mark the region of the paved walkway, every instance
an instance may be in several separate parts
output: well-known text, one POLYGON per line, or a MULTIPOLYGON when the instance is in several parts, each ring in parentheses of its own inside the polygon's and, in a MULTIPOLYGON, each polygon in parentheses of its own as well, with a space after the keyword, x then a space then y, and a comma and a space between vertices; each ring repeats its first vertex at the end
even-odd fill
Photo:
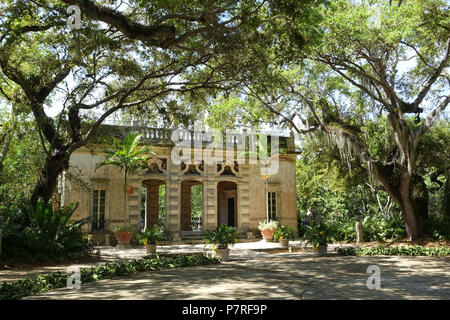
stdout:
MULTIPOLYGON (((96 266, 110 262, 119 261, 123 259, 136 259, 144 257, 148 255, 144 247, 125 249, 118 249, 115 247, 96 247, 93 253, 99 255, 98 261, 94 262, 78 264, 62 264, 53 266, 49 266, 8 270, 4 269, 0 271, 0 283, 7 281, 14 281, 34 277, 40 274, 59 271, 65 272, 68 266, 77 266, 81 268, 86 268, 92 266, 96 266)), ((274 242, 256 241, 258 242, 240 243, 235 244, 232 249, 235 254, 240 254, 248 257, 260 254, 252 250, 257 250, 274 249, 279 248, 279 244, 274 242)), ((159 254, 175 254, 198 253, 204 253, 208 251, 204 244, 189 245, 189 244, 158 246, 157 249, 159 254)), ((299 246, 300 242, 293 241, 291 245, 299 246)))
MULTIPOLYGON (((25 297, 25 299, 450 299, 450 257, 399 257, 389 256, 367 257, 347 257, 331 256, 318 258, 310 252, 280 253, 270 253, 253 250, 258 249, 276 248, 278 244, 261 242, 250 244, 237 244, 232 250, 229 261, 219 265, 202 266, 154 272, 139 273, 129 277, 109 279, 82 284, 80 290, 59 289, 36 296, 25 297), (369 290, 366 284, 369 276, 366 269, 370 265, 378 265, 381 270, 381 289, 369 290)), ((203 251, 203 244, 202 245, 176 246, 158 248, 162 252, 186 252, 203 251)), ((103 249, 101 255, 114 254, 113 249, 103 249)), ((129 250, 120 254, 126 257, 133 252, 129 250)))

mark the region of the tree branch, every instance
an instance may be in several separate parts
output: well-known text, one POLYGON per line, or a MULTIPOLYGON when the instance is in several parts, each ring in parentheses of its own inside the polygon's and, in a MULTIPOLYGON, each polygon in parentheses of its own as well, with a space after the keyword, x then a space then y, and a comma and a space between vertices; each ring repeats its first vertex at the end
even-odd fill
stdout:
POLYGON ((446 67, 450 53, 450 38, 448 38, 446 51, 444 57, 441 61, 438 67, 420 92, 415 100, 412 105, 413 110, 417 110, 417 109, 419 105, 423 100, 429 91, 431 87, 437 79, 442 72, 445 67, 446 67))
POLYGON ((274 109, 270 104, 265 101, 249 87, 246 87, 251 91, 250 95, 257 99, 262 104, 271 112, 281 117, 288 122, 297 133, 301 134, 305 134, 316 130, 318 128, 316 127, 310 128, 307 130, 303 130, 299 128, 298 127, 294 122, 293 119, 286 116, 280 112, 274 109))
POLYGON ((102 21, 114 27, 130 38, 147 42, 163 47, 166 47, 168 43, 174 40, 176 35, 176 31, 175 27, 167 25, 161 25, 147 26, 130 21, 130 19, 124 15, 112 9, 102 6, 96 4, 92 1, 88 0, 61 0, 66 4, 79 6, 84 13, 93 19, 102 21))
POLYGON ((441 112, 445 110, 448 105, 450 101, 450 95, 449 95, 442 101, 436 109, 432 111, 421 125, 416 130, 413 134, 413 141, 417 142, 420 137, 430 128, 433 122, 434 122, 441 112))

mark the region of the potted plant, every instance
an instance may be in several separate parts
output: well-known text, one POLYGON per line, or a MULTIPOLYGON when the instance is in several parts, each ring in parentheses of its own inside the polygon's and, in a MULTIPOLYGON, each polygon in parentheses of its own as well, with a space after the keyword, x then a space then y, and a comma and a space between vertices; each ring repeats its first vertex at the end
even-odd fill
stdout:
POLYGON ((327 252, 327 240, 331 240, 331 233, 326 223, 319 221, 311 221, 310 225, 306 225, 306 231, 304 235, 304 239, 307 240, 307 244, 312 243, 315 251, 317 251, 317 256, 325 256, 327 252))
POLYGON ((212 246, 212 252, 214 257, 217 257, 223 261, 228 261, 230 249, 228 247, 236 242, 237 233, 237 229, 235 227, 231 227, 224 224, 221 224, 216 230, 212 231, 206 231, 203 239, 206 240, 206 245, 211 244, 212 246))
POLYGON ((145 230, 137 235, 137 237, 140 243, 142 243, 146 246, 147 252, 148 253, 153 254, 151 255, 156 254, 156 247, 158 243, 165 240, 165 238, 163 234, 164 230, 164 228, 159 226, 156 224, 149 228, 145 228, 145 230))
POLYGON ((274 220, 270 220, 268 221, 264 220, 263 222, 260 222, 258 228, 261 232, 262 237, 266 240, 272 240, 273 238, 273 233, 277 230, 278 226, 278 221, 274 220))
POLYGON ((295 238, 295 233, 293 228, 289 226, 280 226, 275 232, 273 236, 275 240, 279 240, 281 246, 286 247, 289 245, 289 240, 294 240, 295 238))
POLYGON ((124 226, 119 226, 114 228, 114 232, 119 245, 123 245, 128 246, 130 243, 132 235, 136 232, 135 228, 129 225, 122 225, 124 226))
POLYGON ((126 192, 129 194, 133 194, 133 187, 131 186, 127 186, 126 188, 126 192))

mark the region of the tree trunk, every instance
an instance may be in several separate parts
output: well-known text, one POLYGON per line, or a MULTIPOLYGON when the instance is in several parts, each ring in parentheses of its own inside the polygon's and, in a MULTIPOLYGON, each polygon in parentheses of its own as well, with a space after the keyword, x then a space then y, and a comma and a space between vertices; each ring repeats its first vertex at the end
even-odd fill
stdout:
POLYGON ((403 192, 401 198, 396 201, 400 208, 404 221, 408 240, 412 241, 417 239, 421 235, 422 231, 422 224, 420 220, 417 215, 417 211, 408 191, 405 189, 409 188, 406 186, 402 186, 403 192))
POLYGON ((37 201, 40 199, 45 202, 49 202, 57 185, 58 176, 61 174, 64 169, 68 167, 70 155, 64 152, 60 152, 47 159, 45 164, 40 174, 33 192, 31 199, 31 204, 33 208, 36 208, 37 201))
POLYGON ((411 193, 414 204, 415 212, 416 216, 419 220, 421 224, 425 223, 429 219, 428 210, 428 203, 429 199, 428 190, 424 180, 420 175, 413 175, 412 180, 411 193))
POLYGON ((3 170, 4 166, 4 162, 5 160, 10 147, 11 139, 12 141, 12 134, 6 134, 6 136, 3 142, 3 144, 0 150, 0 174, 3 170))
POLYGON ((404 220, 407 236, 410 241, 415 240, 423 234, 423 224, 428 216, 428 194, 425 183, 421 177, 416 175, 410 175, 406 170, 396 175, 389 170, 381 170, 379 167, 375 172, 379 180, 383 185, 388 193, 398 205, 401 211, 404 220))

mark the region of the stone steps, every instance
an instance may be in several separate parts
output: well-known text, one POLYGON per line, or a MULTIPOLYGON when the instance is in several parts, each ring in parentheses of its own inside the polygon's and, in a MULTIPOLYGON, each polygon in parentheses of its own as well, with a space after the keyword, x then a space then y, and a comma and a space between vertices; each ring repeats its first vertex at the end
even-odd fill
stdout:
POLYGON ((198 241, 203 239, 204 233, 203 231, 182 231, 181 234, 181 241, 198 241))

